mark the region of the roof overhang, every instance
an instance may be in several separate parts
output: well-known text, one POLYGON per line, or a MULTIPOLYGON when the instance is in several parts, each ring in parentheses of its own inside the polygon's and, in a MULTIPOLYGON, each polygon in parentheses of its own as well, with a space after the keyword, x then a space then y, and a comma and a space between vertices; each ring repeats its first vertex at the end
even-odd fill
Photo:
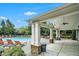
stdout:
POLYGON ((30 19, 30 23, 32 23, 42 21, 47 20, 51 18, 53 18, 64 15, 77 11, 79 11, 79 4, 75 3, 72 4, 72 3, 68 4, 64 4, 63 6, 59 7, 54 10, 52 10, 48 12, 41 15, 36 16, 30 19))

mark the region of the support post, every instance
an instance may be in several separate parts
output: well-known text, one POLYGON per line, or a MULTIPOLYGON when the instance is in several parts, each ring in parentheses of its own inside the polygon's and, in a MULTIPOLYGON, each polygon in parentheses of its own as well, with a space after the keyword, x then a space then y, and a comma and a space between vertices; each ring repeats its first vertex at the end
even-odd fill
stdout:
POLYGON ((32 27, 32 37, 31 44, 34 45, 35 43, 35 24, 32 24, 31 29, 32 27))
POLYGON ((53 35, 53 31, 51 27, 50 29, 50 38, 49 42, 52 43, 54 43, 53 35))
POLYGON ((31 32, 35 34, 31 34, 34 36, 31 38, 35 38, 31 40, 34 40, 32 41, 33 43, 31 46, 31 52, 33 55, 37 55, 41 53, 41 49, 40 40, 40 27, 39 23, 35 23, 34 28, 32 31, 34 32, 31 32))
POLYGON ((58 28, 56 31, 56 38, 57 40, 61 40, 60 37, 60 30, 58 28))
POLYGON ((78 30, 76 30, 76 40, 78 40, 78 30))

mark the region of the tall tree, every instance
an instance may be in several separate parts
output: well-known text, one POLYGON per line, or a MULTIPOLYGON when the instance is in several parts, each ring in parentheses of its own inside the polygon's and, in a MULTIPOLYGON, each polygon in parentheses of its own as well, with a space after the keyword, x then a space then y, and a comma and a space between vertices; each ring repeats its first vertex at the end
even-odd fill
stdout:
POLYGON ((5 26, 5 22, 6 21, 2 20, 1 25, 2 26, 1 30, 4 35, 5 33, 5 28, 6 30, 5 26))
POLYGON ((6 20, 6 34, 14 34, 14 29, 15 31, 14 26, 14 25, 8 20, 10 19, 6 20))

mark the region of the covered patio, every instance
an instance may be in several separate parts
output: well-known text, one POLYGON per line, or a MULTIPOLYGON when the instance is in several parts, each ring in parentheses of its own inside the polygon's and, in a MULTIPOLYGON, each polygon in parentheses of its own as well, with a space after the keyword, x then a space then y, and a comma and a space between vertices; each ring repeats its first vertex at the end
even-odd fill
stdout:
MULTIPOLYGON (((56 40, 54 44, 53 31, 54 29, 56 32, 56 38, 54 39, 59 40, 61 41, 57 41, 62 43, 55 46, 60 47, 55 49, 57 50, 55 51, 54 52, 58 52, 56 51, 59 50, 58 53, 61 53, 56 55, 65 55, 66 50, 67 51, 68 53, 69 49, 68 52, 67 49, 64 48, 72 49, 74 49, 70 51, 73 53, 69 55, 71 55, 74 53, 73 50, 78 51, 74 48, 73 47, 77 46, 77 49, 79 49, 79 44, 78 43, 79 37, 79 4, 65 4, 65 5, 55 9, 56 10, 52 10, 47 13, 41 14, 43 15, 39 15, 37 16, 32 18, 30 22, 30 23, 32 27, 32 34, 31 49, 31 53, 37 55, 41 55, 42 50, 41 52, 41 46, 42 44, 46 44, 47 43, 42 43, 40 42, 41 38, 40 33, 40 26, 44 27, 49 28, 50 32, 49 44, 47 44, 46 49, 48 46, 48 48, 53 50, 54 49, 53 45, 57 42, 56 40), (67 42, 64 40, 65 41, 61 40, 60 31, 62 30, 72 30, 73 37, 72 35, 73 39, 72 37, 73 40, 67 41, 67 42), (78 44, 77 45, 74 45, 74 44, 78 44), (73 44, 72 46, 72 42, 73 44), (75 40, 77 41, 74 41, 75 40)), ((75 56, 77 54, 78 56, 79 52, 78 55, 76 52, 75 56)), ((52 54, 53 52, 50 51, 52 54)), ((68 55, 70 54, 66 54, 68 55)))
MULTIPOLYGON (((75 40, 76 41, 69 39, 71 40, 68 39, 64 40, 66 39, 61 39, 61 41, 57 40, 54 40, 54 41, 53 45, 52 43, 48 43, 46 46, 46 52, 43 52, 39 54, 32 54, 31 51, 31 44, 28 44, 22 47, 23 51, 24 51, 26 56, 79 56, 79 41, 75 40)), ((44 41, 45 42, 47 42, 45 38, 44 41)))

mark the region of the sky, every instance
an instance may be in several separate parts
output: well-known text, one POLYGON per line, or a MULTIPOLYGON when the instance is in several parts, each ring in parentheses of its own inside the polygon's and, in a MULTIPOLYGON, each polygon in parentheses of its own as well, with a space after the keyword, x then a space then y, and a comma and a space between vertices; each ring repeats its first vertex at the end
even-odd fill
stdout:
POLYGON ((0 21, 3 19, 5 22, 8 18, 11 22, 11 23, 15 25, 15 28, 18 28, 28 26, 28 22, 25 21, 28 20, 30 18, 40 14, 48 12, 50 10, 52 10, 60 6, 65 5, 61 3, 0 3, 0 21))

